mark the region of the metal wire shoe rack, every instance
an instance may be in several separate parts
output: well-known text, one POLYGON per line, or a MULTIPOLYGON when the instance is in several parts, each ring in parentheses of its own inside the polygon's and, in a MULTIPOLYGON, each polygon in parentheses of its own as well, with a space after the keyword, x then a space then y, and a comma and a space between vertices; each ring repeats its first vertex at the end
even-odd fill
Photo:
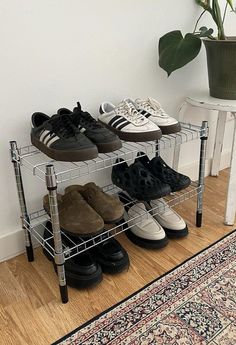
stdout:
MULTIPOLYGON (((24 231, 27 257, 29 262, 34 261, 34 255, 31 237, 32 235, 54 259, 57 269, 61 299, 63 303, 68 303, 68 295, 64 263, 68 260, 77 255, 85 251, 130 228, 132 224, 140 222, 150 211, 152 215, 165 211, 166 204, 154 206, 151 210, 142 210, 135 216, 128 221, 122 221, 110 228, 105 230, 102 234, 85 239, 80 237, 77 241, 73 240, 64 233, 67 238, 66 247, 62 241, 62 232, 60 226, 57 198, 57 184, 78 178, 82 176, 109 168, 120 163, 116 162, 117 158, 122 158, 128 162, 132 162, 140 150, 146 155, 153 154, 158 154, 160 150, 173 147, 177 147, 183 143, 196 139, 200 139, 199 177, 197 182, 193 182, 188 188, 165 198, 167 205, 171 207, 197 195, 196 227, 201 227, 202 221, 203 199, 206 153, 206 149, 208 136, 208 124, 205 120, 201 126, 181 123, 182 128, 181 132, 175 134, 165 135, 157 142, 133 143, 124 141, 121 149, 107 154, 101 154, 95 159, 82 162, 60 162, 51 160, 41 152, 31 145, 18 148, 16 141, 10 141, 10 148, 11 158, 14 168, 17 189, 21 213, 22 227, 24 231), (27 210, 26 201, 21 171, 23 167, 36 177, 45 183, 49 194, 50 212, 51 218, 43 209, 29 214, 27 210), (44 239, 42 229, 47 229, 51 235, 48 239, 44 239), (46 222, 51 219, 52 227, 52 231, 46 228, 46 222), (54 249, 49 243, 53 237, 54 243, 54 249)), ((112 194, 119 193, 119 188, 113 185, 104 187, 104 191, 112 194)), ((131 201, 127 199, 127 204, 131 201)))

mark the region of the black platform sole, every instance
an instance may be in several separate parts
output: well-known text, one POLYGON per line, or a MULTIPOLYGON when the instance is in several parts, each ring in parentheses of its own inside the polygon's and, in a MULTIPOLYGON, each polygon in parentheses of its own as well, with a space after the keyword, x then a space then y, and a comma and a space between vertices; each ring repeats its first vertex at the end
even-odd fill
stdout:
POLYGON ((58 150, 48 147, 37 139, 35 136, 31 134, 31 141, 34 146, 49 157, 55 160, 60 161, 67 161, 71 162, 84 161, 91 159, 97 158, 98 156, 98 151, 96 146, 95 145, 88 148, 81 149, 75 150, 58 150))
POLYGON ((152 240, 144 239, 133 234, 131 230, 127 230, 125 233, 129 240, 138 246, 143 248, 150 249, 160 249, 164 247, 168 244, 168 238, 166 237, 161 240, 152 240))
POLYGON ((186 227, 184 229, 180 230, 174 230, 168 229, 163 227, 163 228, 165 231, 168 238, 181 238, 186 237, 189 233, 187 224, 186 227))

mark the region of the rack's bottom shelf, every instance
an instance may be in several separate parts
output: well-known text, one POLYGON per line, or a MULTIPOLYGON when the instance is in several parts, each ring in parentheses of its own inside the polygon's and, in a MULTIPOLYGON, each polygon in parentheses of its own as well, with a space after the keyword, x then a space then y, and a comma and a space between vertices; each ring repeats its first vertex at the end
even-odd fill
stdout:
MULTIPOLYGON (((69 237, 64 232, 64 235, 67 239, 67 245, 63 244, 65 259, 65 261, 93 247, 109 238, 113 237, 131 228, 130 222, 137 224, 141 221, 146 214, 151 212, 154 215, 160 212, 164 212, 166 206, 163 204, 148 210, 140 209, 140 212, 134 217, 128 221, 122 221, 117 224, 115 224, 109 228, 105 229, 103 233, 87 239, 81 238, 76 239, 76 242, 69 237)), ((42 210, 29 214, 29 220, 23 219, 28 230, 35 239, 48 251, 50 255, 54 256, 54 250, 49 243, 53 236, 52 232, 46 228, 46 223, 50 218, 43 209, 42 210), (43 237, 43 232, 45 228, 51 235, 46 241, 43 237)), ((164 198, 168 206, 172 207, 189 199, 197 195, 201 192, 201 188, 196 182, 192 182, 188 188, 178 192, 174 193, 168 197, 164 198)), ((121 190, 112 184, 104 188, 104 191, 112 194, 116 194, 121 190)), ((130 203, 128 199, 126 205, 130 203)))

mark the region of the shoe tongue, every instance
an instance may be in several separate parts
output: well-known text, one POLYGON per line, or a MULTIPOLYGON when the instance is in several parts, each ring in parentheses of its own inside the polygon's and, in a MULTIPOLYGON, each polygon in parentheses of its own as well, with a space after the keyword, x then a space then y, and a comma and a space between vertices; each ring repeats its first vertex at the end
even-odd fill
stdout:
POLYGON ((75 111, 81 112, 82 109, 81 106, 80 102, 77 102, 77 106, 72 110, 75 111))

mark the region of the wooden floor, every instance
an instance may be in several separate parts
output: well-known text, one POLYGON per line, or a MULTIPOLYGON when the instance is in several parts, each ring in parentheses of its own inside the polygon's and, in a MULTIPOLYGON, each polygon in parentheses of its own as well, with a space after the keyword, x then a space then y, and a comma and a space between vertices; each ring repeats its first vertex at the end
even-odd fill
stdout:
POLYGON ((123 234, 118 238, 130 255, 131 266, 128 272, 124 272, 116 276, 105 275, 101 284, 93 289, 81 291, 69 288, 70 301, 65 306, 60 303, 56 276, 51 265, 42 254, 41 249, 35 250, 35 260, 32 264, 27 262, 25 255, 21 255, 11 260, 0 264, 0 344, 9 345, 45 345, 50 344, 91 318, 123 299, 160 275, 166 272, 231 231, 234 227, 227 227, 223 225, 224 206, 228 172, 223 170, 219 178, 210 177, 206 179, 206 187, 204 203, 204 225, 201 229, 194 227, 196 204, 195 198, 186 202, 176 208, 189 224, 190 233, 187 238, 180 240, 171 240, 167 247, 161 250, 144 250, 135 246, 123 234))

